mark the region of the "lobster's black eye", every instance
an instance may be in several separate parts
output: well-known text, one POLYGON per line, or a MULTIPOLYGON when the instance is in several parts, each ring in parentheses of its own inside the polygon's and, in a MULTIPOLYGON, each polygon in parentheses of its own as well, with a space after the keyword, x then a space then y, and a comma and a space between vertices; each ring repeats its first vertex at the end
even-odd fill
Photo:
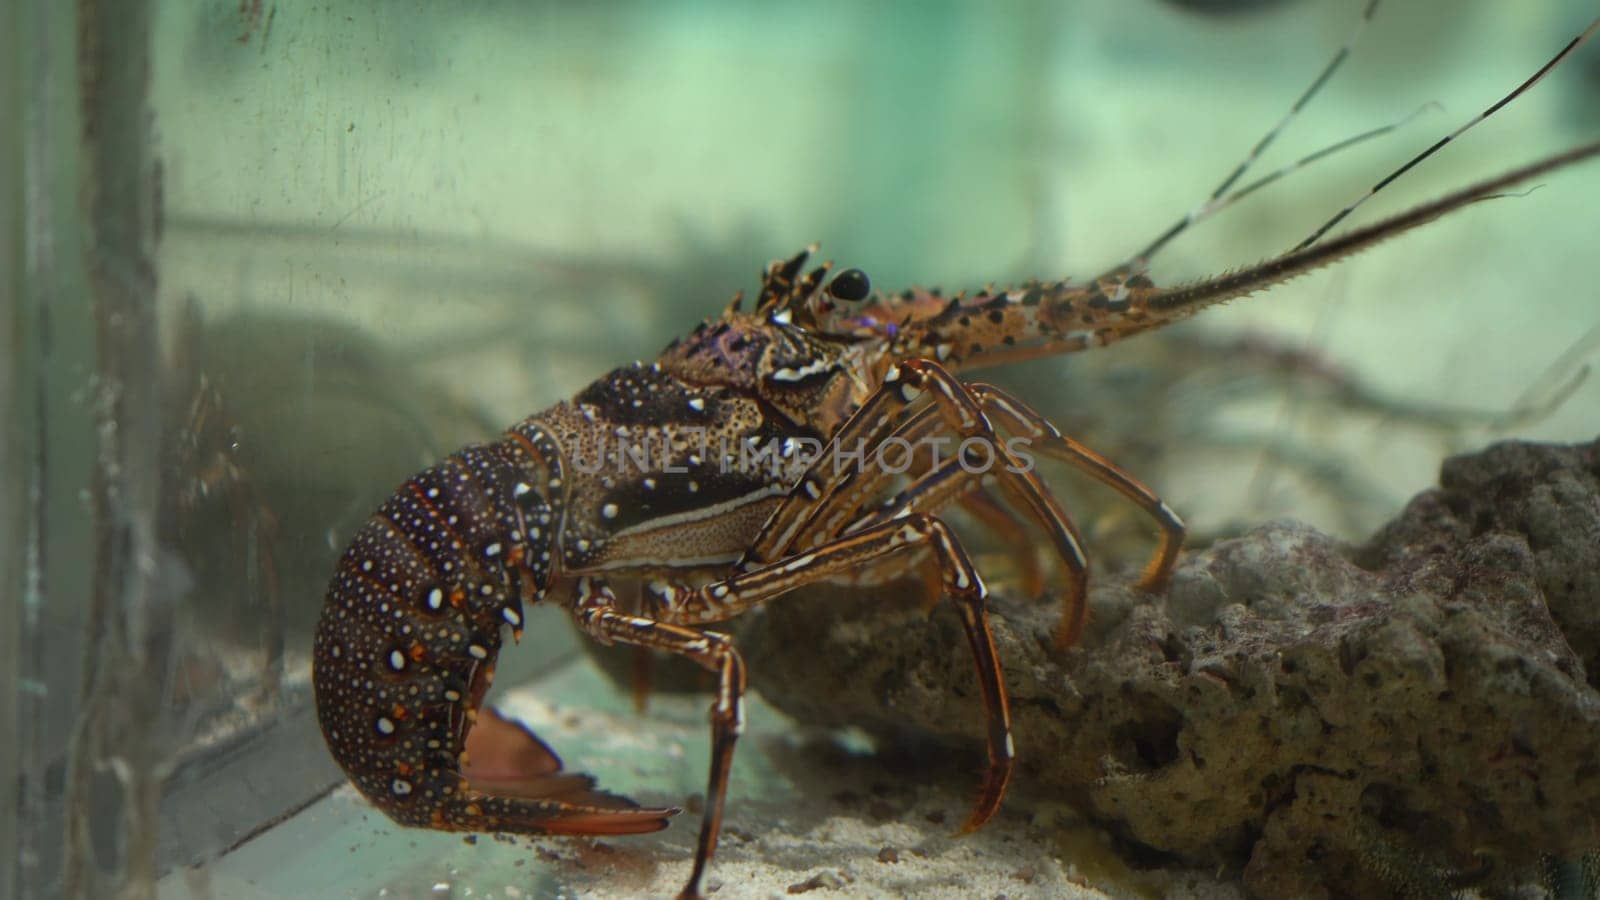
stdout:
POLYGON ((830 297, 836 300, 847 302, 857 302, 863 300, 870 294, 871 286, 867 276, 861 269, 851 268, 840 272, 829 284, 826 289, 830 297))

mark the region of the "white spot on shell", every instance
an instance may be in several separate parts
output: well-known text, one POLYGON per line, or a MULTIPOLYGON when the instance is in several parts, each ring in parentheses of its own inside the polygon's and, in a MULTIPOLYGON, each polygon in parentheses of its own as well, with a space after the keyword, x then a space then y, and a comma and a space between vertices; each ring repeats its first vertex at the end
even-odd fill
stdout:
POLYGON ((392 735, 395 731, 395 726, 392 720, 386 717, 380 717, 376 722, 376 728, 379 733, 385 735, 392 735))
POLYGON ((389 658, 389 663, 391 668, 396 671, 401 671, 405 668, 406 658, 400 650, 396 649, 391 651, 389 658))
POLYGON ((430 609, 434 610, 438 610, 442 608, 443 600, 443 594, 441 589, 436 587, 431 590, 427 597, 427 604, 430 609))
POLYGON ((810 376, 827 370, 831 364, 825 359, 819 359, 798 368, 785 367, 774 372, 771 377, 774 381, 787 382, 794 382, 802 380, 810 376))
POLYGON ((616 517, 619 511, 618 506, 613 503, 607 503, 602 507, 601 512, 602 516, 607 519, 612 519, 616 517))
POLYGON ((688 406, 695 411, 703 411, 705 406, 703 398, 695 397, 688 400, 688 406))
POLYGON ((487 658, 488 654, 486 648, 472 643, 468 648, 469 655, 476 659, 482 660, 487 658))

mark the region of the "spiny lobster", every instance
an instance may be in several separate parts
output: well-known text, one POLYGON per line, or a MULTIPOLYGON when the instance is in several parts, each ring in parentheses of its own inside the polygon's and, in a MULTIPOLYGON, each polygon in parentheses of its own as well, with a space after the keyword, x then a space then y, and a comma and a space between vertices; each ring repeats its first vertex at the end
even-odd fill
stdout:
MULTIPOLYGON (((1119 491, 1154 520, 1161 538, 1138 584, 1159 591, 1170 577, 1185 531, 1179 517, 1140 481, 1060 432, 1023 402, 994 386, 962 382, 955 373, 984 366, 1102 346, 1325 266, 1536 176, 1600 155, 1600 142, 1579 146, 1325 241, 1321 238, 1365 199, 1528 88, 1600 29, 1600 18, 1515 91, 1374 186, 1292 250, 1254 266, 1175 288, 1159 288, 1143 272, 1151 256, 1176 234, 1255 187, 1228 190, 1289 119, 1280 122, 1208 201, 1127 263, 1086 283, 1038 282, 947 299, 930 290, 875 294, 859 269, 805 268, 812 249, 768 265, 752 313, 736 298, 723 314, 669 345, 656 362, 616 369, 571 399, 515 424, 499 442, 465 448, 407 481, 354 537, 333 576, 314 646, 314 684, 321 727, 335 759, 370 802, 401 824, 461 831, 599 835, 644 833, 664 828, 677 808, 643 808, 569 772, 544 744, 484 707, 505 625, 520 640, 527 603, 560 602, 594 639, 677 653, 716 674, 710 774, 694 865, 681 896, 697 897, 718 838, 732 753, 744 723, 745 663, 727 636, 702 629, 804 585, 840 579, 873 584, 933 557, 943 594, 954 602, 970 645, 986 710, 988 766, 966 831, 983 826, 999 809, 1015 759, 1006 695, 988 624, 985 585, 941 511, 955 503, 1020 535, 1015 508, 1048 537, 1067 583, 1057 645, 1072 645, 1085 626, 1088 564, 1075 525, 1032 468, 1029 450, 1066 462, 1119 491), (642 610, 623 608, 605 579, 616 575, 647 583, 642 610), (939 458, 939 439, 961 441, 953 457, 939 458)), ((1295 105, 1302 106, 1349 52, 1349 41, 1295 105)))

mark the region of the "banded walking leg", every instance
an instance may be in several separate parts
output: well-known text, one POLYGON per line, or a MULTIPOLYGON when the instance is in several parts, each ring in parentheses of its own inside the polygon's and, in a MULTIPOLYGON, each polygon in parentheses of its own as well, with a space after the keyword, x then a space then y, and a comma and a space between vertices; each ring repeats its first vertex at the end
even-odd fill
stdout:
MULTIPOLYGON (((1138 588, 1157 591, 1167 584, 1185 533, 1181 519, 1145 485, 1113 463, 1059 432, 1050 422, 1026 404, 998 388, 986 384, 964 385, 932 362, 920 361, 920 368, 907 364, 901 367, 919 374, 922 384, 940 388, 928 391, 936 402, 913 413, 893 434, 924 435, 924 423, 937 409, 954 431, 965 421, 973 435, 986 437, 997 454, 1005 447, 992 423, 997 419, 1011 433, 1035 443, 1040 453, 1066 462, 1121 493, 1153 518, 1161 532, 1160 544, 1142 572, 1138 588), (977 407, 952 411, 963 400, 977 407)), ((1075 643, 1087 622, 1086 568, 1075 534, 1067 532, 1071 522, 1033 471, 1014 473, 1009 464, 993 472, 1015 502, 1019 502, 1056 543, 1058 553, 1068 567, 1069 585, 1055 642, 1059 649, 1075 643)), ((880 471, 876 480, 870 477, 844 491, 836 489, 823 492, 802 520, 802 526, 778 552, 795 552, 805 546, 803 537, 810 528, 821 527, 823 534, 838 534, 843 523, 831 517, 850 514, 854 508, 839 501, 857 498, 868 487, 887 480, 880 471)), ((931 488, 925 488, 920 512, 937 512, 931 488)), ((882 513, 858 518, 854 527, 886 517, 882 513)), ((884 505, 886 510, 901 508, 898 498, 884 505)))
POLYGON ((963 384, 940 365, 927 359, 912 359, 890 369, 881 388, 869 397, 816 458, 738 564, 739 570, 750 571, 769 561, 806 549, 799 536, 808 534, 813 541, 839 535, 848 522, 857 518, 862 499, 872 496, 897 474, 884 465, 866 466, 865 453, 879 453, 889 440, 904 435, 921 438, 933 424, 925 418, 937 415, 947 429, 960 438, 984 438, 992 452, 988 470, 1013 497, 1023 498, 1033 517, 1045 529, 1072 575, 1068 604, 1081 603, 1085 592, 1087 564, 1074 532, 1059 507, 1039 482, 1005 447, 985 414, 963 384), (841 447, 857 446, 861 464, 852 469, 839 467, 841 447), (922 410, 907 412, 926 395, 933 401, 922 410))
POLYGON ((746 572, 783 555, 785 547, 792 547, 794 536, 804 530, 812 534, 825 533, 811 524, 819 513, 830 508, 830 497, 841 492, 849 496, 858 479, 884 475, 881 465, 878 472, 866 472, 864 455, 870 449, 875 453, 902 424, 908 408, 933 386, 941 393, 949 394, 958 434, 993 432, 990 425, 955 378, 931 360, 911 360, 890 368, 882 384, 836 432, 762 529, 737 565, 746 572), (859 462, 855 468, 840 467, 839 463, 849 455, 859 462), (931 372, 944 377, 930 377, 931 372))
POLYGON ((892 554, 931 550, 946 594, 956 606, 972 651, 986 711, 988 765, 975 807, 963 830, 973 830, 988 821, 997 811, 1012 772, 1014 755, 1008 703, 989 625, 985 602, 988 591, 953 532, 942 520, 922 513, 911 513, 891 521, 882 522, 779 561, 696 588, 660 584, 652 585, 656 600, 655 619, 681 625, 699 625, 721 621, 803 586, 858 570, 892 554))
MULTIPOLYGON (((1004 481, 1013 504, 1027 510, 1031 518, 1053 541, 1058 555, 1066 566, 1067 588, 1060 621, 1052 638, 1056 649, 1066 649, 1078 641, 1087 623, 1087 563, 1077 551, 1075 528, 1049 492, 1033 473, 1025 473, 1018 479, 1020 486, 1004 481)), ((846 534, 893 521, 912 513, 931 514, 971 490, 972 483, 981 483, 982 474, 969 468, 959 459, 952 459, 919 477, 878 509, 865 513, 845 529, 846 534)))
POLYGON ((982 486, 968 492, 957 501, 966 512, 994 533, 1007 549, 1007 554, 1016 566, 1023 594, 1031 598, 1039 598, 1045 591, 1044 574, 1038 557, 1034 551, 1023 522, 982 486))
MULTIPOLYGON (((1012 500, 1042 529, 1066 568, 1067 587, 1055 643, 1060 649, 1075 643, 1087 620, 1087 563, 1073 524, 1040 479, 1010 452, 970 389, 938 364, 926 359, 906 361, 890 371, 884 384, 840 430, 840 435, 826 448, 765 527, 763 536, 777 535, 765 543, 760 537, 740 565, 747 570, 768 559, 802 552, 815 543, 844 534, 868 521, 882 521, 862 508, 863 499, 874 495, 898 475, 884 464, 828 473, 824 466, 843 439, 870 442, 874 453, 894 439, 921 439, 940 425, 960 438, 982 438, 990 452, 984 461, 959 458, 966 445, 952 462, 994 478, 1012 500), (926 396, 931 402, 911 407, 926 396)), ((918 511, 931 514, 963 493, 940 478, 937 492, 930 486, 920 490, 918 511)), ((889 500, 883 508, 897 508, 898 498, 889 500)))
POLYGON ((616 611, 616 597, 607 584, 597 579, 585 577, 578 580, 576 618, 585 630, 606 645, 615 642, 661 650, 686 657, 718 675, 717 694, 710 711, 712 740, 705 808, 691 874, 679 897, 688 900, 700 897, 700 885, 718 841, 730 768, 735 745, 744 727, 743 697, 746 687, 745 664, 727 636, 714 632, 701 632, 639 616, 627 615, 616 611))
POLYGON ((1185 534, 1184 524, 1175 512, 1145 485, 1113 463, 1074 440, 1063 436, 1055 426, 1025 403, 996 387, 986 384, 974 384, 969 388, 979 400, 986 412, 1004 422, 1007 429, 1036 443, 1036 448, 1045 455, 1064 461, 1122 494, 1154 519, 1161 532, 1160 544, 1142 572, 1138 587, 1148 591, 1162 590, 1168 582, 1185 534))

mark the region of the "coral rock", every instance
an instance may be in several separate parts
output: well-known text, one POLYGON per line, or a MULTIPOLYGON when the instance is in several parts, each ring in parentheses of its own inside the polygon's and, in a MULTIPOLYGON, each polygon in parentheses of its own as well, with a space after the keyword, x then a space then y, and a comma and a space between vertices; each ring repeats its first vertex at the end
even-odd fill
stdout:
MULTIPOLYGON (((1096 577, 1091 628, 1082 644, 1063 653, 1048 649, 1058 607, 994 597, 993 627, 1012 699, 1019 774, 1010 802, 1050 799, 1073 802, 1142 855, 1196 865, 1232 867, 1255 893, 1266 896, 1445 892, 1479 877, 1506 880, 1535 869, 1542 853, 1574 858, 1600 843, 1600 693, 1600 443, 1571 448, 1509 443, 1445 463, 1440 488, 1423 493, 1366 545, 1352 548, 1302 525, 1281 521, 1185 555, 1165 596, 1140 595, 1113 575, 1096 577)), ((968 649, 954 614, 882 596, 906 591, 788 598, 746 619, 739 632, 755 686, 772 702, 800 720, 830 726, 856 725, 881 737, 981 748, 983 719, 968 649)))

